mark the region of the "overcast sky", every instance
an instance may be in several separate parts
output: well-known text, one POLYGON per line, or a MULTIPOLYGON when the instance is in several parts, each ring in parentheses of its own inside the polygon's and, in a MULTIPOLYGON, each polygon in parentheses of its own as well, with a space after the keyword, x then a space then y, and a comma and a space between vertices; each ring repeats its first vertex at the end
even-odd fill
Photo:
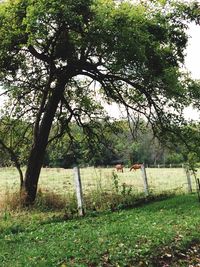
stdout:
POLYGON ((190 36, 191 36, 189 40, 187 49, 186 51, 187 55, 185 61, 186 66, 189 71, 191 71, 192 75, 193 78, 200 79, 200 26, 196 26, 195 24, 191 24, 188 31, 190 36))
MULTIPOLYGON (((200 79, 200 26, 196 26, 195 24, 191 24, 188 31, 190 36, 187 49, 186 52, 185 64, 187 69, 191 72, 192 77, 196 79, 200 79)), ((200 113, 190 107, 186 109, 185 114, 186 118, 189 119, 199 120, 200 118, 200 113)))

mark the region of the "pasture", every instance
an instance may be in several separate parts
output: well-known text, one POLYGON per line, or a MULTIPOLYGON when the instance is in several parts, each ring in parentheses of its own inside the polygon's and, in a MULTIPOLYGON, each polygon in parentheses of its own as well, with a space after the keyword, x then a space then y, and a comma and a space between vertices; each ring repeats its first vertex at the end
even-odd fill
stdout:
MULTIPOLYGON (((187 180, 184 170, 180 168, 168 168, 164 169, 158 168, 146 168, 150 192, 156 195, 166 192, 165 198, 150 198, 148 202, 141 202, 137 205, 123 206, 123 199, 119 199, 116 209, 110 209, 112 202, 106 203, 107 199, 101 196, 112 196, 115 202, 117 196, 130 197, 128 189, 132 189, 131 194, 137 198, 143 191, 143 182, 140 170, 132 172, 125 168, 124 173, 118 172, 113 168, 82 168, 81 174, 84 196, 93 197, 93 192, 98 192, 100 199, 105 205, 103 209, 88 209, 84 219, 76 216, 69 217, 66 202, 63 209, 38 209, 37 206, 30 210, 22 209, 2 209, 0 213, 0 266, 10 267, 15 266, 30 267, 34 266, 53 267, 57 266, 62 267, 70 266, 75 267, 102 266, 108 267, 121 266, 155 267, 166 266, 197 266, 200 262, 199 256, 200 252, 200 206, 196 194, 187 194, 187 180), (172 196, 166 194, 168 192, 179 193, 172 196), (127 195, 122 192, 127 187, 127 195)), ((40 190, 51 197, 56 194, 64 198, 74 193, 73 169, 46 169, 42 169, 39 186, 40 190)), ((19 178, 15 168, 1 168, 0 173, 0 187, 2 200, 9 193, 16 192, 19 188, 19 178)), ((194 180, 192 180, 193 190, 195 187, 194 180)), ((96 202, 95 197, 90 202, 96 202)))
MULTIPOLYGON (((130 172, 128 168, 125 168, 123 173, 115 171, 115 168, 97 168, 89 167, 80 169, 82 184, 84 194, 91 193, 92 191, 105 192, 111 192, 114 188, 114 176, 117 177, 118 183, 132 189, 135 194, 143 192, 143 181, 141 173, 141 170, 133 171, 130 172)), ((186 175, 183 168, 146 168, 149 188, 150 192, 157 194, 165 192, 179 192, 186 193, 188 188, 186 175)), ((72 169, 50 168, 42 168, 39 184, 39 188, 44 192, 53 192, 56 194, 66 195, 74 192, 74 184, 73 171, 72 169)), ((2 196, 8 192, 16 192, 19 188, 19 177, 15 168, 0 168, 0 191, 2 196)), ((195 180, 191 175, 193 188, 195 191, 195 180)), ((196 176, 200 176, 200 170, 199 169, 196 176)))

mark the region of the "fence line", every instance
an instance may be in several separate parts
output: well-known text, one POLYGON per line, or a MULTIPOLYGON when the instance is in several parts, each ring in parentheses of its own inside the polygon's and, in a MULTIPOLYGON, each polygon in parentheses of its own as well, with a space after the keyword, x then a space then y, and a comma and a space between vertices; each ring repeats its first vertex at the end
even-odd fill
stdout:
POLYGON ((179 164, 175 164, 171 163, 172 164, 146 164, 144 165, 148 168, 184 168, 184 164, 183 163, 179 164))
MULTIPOLYGON (((92 191, 96 191, 100 190, 103 192, 111 192, 114 186, 113 179, 113 172, 118 175, 119 185, 125 184, 128 187, 132 187, 132 191, 136 193, 144 192, 145 188, 144 181, 140 170, 130 172, 128 168, 124 168, 124 173, 117 173, 114 168, 99 168, 90 167, 86 168, 80 168, 80 174, 81 176, 83 193, 86 194, 92 191)), ((194 178, 190 175, 190 185, 185 170, 182 168, 150 168, 146 168, 147 183, 146 190, 157 193, 168 191, 175 191, 188 192, 196 189, 194 178)), ((72 169, 50 168, 44 168, 41 172, 41 176, 39 182, 39 188, 45 192, 52 192, 59 194, 65 194, 74 193, 74 186, 73 171, 72 169)), ((18 173, 14 168, 0 168, 0 190, 1 194, 5 194, 6 190, 11 192, 19 190, 19 185, 20 183, 18 173)), ((200 174, 200 170, 198 170, 197 175, 200 174)))

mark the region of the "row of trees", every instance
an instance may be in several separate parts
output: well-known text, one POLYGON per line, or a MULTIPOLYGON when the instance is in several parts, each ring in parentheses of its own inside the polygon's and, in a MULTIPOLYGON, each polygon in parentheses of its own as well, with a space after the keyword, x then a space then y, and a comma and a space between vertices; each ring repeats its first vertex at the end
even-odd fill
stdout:
POLYGON ((127 120, 120 120, 122 121, 113 122, 114 125, 118 127, 117 132, 113 132, 104 128, 102 123, 102 129, 104 132, 104 136, 101 136, 101 140, 96 140, 96 144, 93 143, 92 149, 88 142, 84 137, 82 129, 74 125, 73 134, 75 146, 75 153, 70 145, 70 141, 66 135, 65 135, 57 142, 51 144, 47 149, 45 160, 44 162, 45 166, 56 167, 62 167, 67 168, 72 167, 75 161, 74 156, 76 154, 79 165, 86 166, 112 166, 118 163, 122 163, 128 166, 137 162, 144 162, 147 164, 174 164, 183 163, 186 159, 181 148, 181 145, 167 146, 166 144, 162 144, 154 135, 150 127, 145 126, 145 122, 141 122, 140 128, 133 130, 138 133, 134 137, 131 133, 127 120))
MULTIPOLYGON (((14 119, 18 125, 25 124, 22 128, 11 134, 12 138, 9 144, 4 142, 5 134, 0 143, 1 149, 10 153, 11 157, 19 171, 21 179, 21 187, 25 194, 25 202, 28 206, 34 202, 37 191, 37 186, 41 168, 44 163, 47 147, 65 134, 67 139, 71 140, 70 144, 74 159, 79 159, 80 148, 84 150, 84 143, 75 142, 73 134, 75 122, 81 129, 79 135, 83 134, 95 158, 97 151, 95 145, 104 139, 102 135, 110 126, 113 132, 115 125, 111 124, 102 104, 102 99, 108 103, 115 102, 124 106, 129 116, 130 110, 143 115, 151 126, 154 134, 164 141, 170 137, 174 142, 181 139, 186 143, 181 134, 185 123, 182 114, 183 108, 191 103, 199 106, 200 94, 199 83, 191 79, 188 73, 183 72, 181 68, 184 63, 185 50, 188 38, 187 33, 188 22, 194 21, 199 25, 200 19, 200 10, 198 1, 184 3, 177 1, 148 0, 144 1, 86 0, 5 0, 0 3, 0 78, 2 89, 9 99, 2 115, 5 120, 5 132, 14 119), (27 142, 28 152, 24 151, 26 166, 25 178, 20 171, 19 157, 11 151, 15 140, 19 144, 23 141, 27 142), (18 141, 13 139, 18 135, 18 141)), ((183 130, 186 136, 188 131, 183 130)))
MULTIPOLYGON (((126 119, 111 122, 107 127, 103 121, 97 122, 98 127, 93 126, 93 132, 97 131, 95 136, 84 134, 83 129, 72 122, 71 129, 71 136, 65 133, 57 140, 52 141, 47 148, 42 166, 49 167, 55 167, 70 168, 76 163, 83 166, 111 166, 118 163, 122 163, 128 166, 137 162, 143 162, 149 165, 162 164, 178 164, 187 161, 187 155, 188 151, 195 151, 200 156, 198 147, 195 148, 194 144, 198 141, 199 137, 195 135, 195 131, 199 134, 199 124, 190 123, 190 125, 185 128, 189 128, 192 138, 189 139, 185 133, 185 138, 187 145, 191 148, 187 150, 184 142, 170 143, 168 139, 166 143, 156 137, 148 123, 140 119, 134 125, 134 121, 130 124, 126 119)), ((0 167, 16 165, 25 166, 27 163, 28 154, 31 148, 32 130, 28 121, 12 120, 8 118, 1 118, 0 123, 1 134, 0 135, 2 148, 0 151, 0 167)), ((57 129, 53 127, 52 132, 57 129)))

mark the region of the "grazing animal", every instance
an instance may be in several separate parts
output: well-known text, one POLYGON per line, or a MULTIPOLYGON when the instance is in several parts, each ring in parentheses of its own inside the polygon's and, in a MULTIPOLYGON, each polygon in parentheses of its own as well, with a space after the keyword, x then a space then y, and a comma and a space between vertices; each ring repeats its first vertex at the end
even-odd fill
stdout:
POLYGON ((130 172, 132 170, 136 171, 137 169, 141 169, 142 165, 143 164, 133 164, 130 169, 130 172))
POLYGON ((115 169, 116 167, 117 172, 120 171, 123 173, 123 167, 125 167, 121 164, 117 164, 116 166, 115 164, 115 169))

